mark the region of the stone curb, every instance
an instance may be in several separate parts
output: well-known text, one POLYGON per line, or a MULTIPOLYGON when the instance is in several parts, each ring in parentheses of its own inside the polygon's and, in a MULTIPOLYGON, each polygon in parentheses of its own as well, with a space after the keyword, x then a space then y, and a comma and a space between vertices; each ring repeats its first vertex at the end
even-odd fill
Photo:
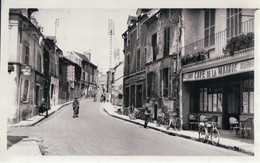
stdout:
MULTIPOLYGON (((169 135, 176 136, 188 139, 199 142, 204 143, 200 141, 199 138, 197 138, 189 136, 182 134, 177 133, 175 132, 165 131, 161 129, 151 126, 147 126, 147 127, 164 133, 169 135)), ((223 144, 222 145, 221 143, 216 146, 219 147, 220 147, 231 150, 243 153, 253 156, 254 156, 254 153, 250 151, 248 151, 242 148, 235 146, 231 146, 223 144)), ((139 125, 143 126, 144 125, 138 122, 133 121, 129 119, 127 119, 114 115, 110 114, 105 108, 103 108, 106 113, 111 116, 119 119, 133 123, 139 125)), ((212 145, 211 143, 210 145, 212 145)))

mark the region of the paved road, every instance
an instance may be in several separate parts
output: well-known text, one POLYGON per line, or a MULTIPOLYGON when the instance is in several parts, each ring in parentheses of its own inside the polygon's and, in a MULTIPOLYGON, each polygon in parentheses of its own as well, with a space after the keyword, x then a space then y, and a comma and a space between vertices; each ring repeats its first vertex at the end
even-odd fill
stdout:
POLYGON ((44 140, 43 144, 50 155, 111 155, 127 155, 150 156, 148 155, 163 156, 172 156, 176 155, 183 156, 187 155, 191 156, 222 155, 244 155, 244 154, 206 144, 174 136, 169 135, 150 129, 145 129, 141 126, 137 125, 114 118, 108 115, 104 112, 103 107, 104 103, 96 102, 92 102, 94 101, 89 99, 80 102, 80 113, 79 118, 72 118, 72 105, 66 106, 43 121, 32 127, 27 127, 13 128, 8 131, 8 135, 14 135, 36 137, 40 137, 44 140))

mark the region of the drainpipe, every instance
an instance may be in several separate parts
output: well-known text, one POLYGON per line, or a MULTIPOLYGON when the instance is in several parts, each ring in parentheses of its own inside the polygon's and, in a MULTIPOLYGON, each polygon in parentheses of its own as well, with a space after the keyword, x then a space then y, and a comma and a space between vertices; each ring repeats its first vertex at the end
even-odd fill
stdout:
POLYGON ((179 69, 177 70, 179 73, 179 116, 182 120, 183 118, 183 113, 182 96, 182 71, 181 71, 182 69, 180 59, 182 54, 185 54, 184 43, 184 35, 183 18, 183 10, 181 10, 179 19, 180 23, 179 21, 180 27, 180 35, 179 39, 180 39, 179 41, 181 46, 180 48, 181 50, 177 57, 178 63, 178 65, 179 69))

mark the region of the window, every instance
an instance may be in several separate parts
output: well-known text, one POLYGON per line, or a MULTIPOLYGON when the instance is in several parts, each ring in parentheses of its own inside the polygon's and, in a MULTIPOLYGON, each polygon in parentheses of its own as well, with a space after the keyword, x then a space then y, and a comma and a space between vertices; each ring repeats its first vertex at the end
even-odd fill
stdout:
POLYGON ((145 47, 144 52, 144 62, 146 65, 146 59, 147 53, 147 49, 145 47))
POLYGON ((25 57, 24 64, 29 65, 29 59, 30 53, 30 49, 28 44, 26 44, 25 47, 25 57))
POLYGON ((54 90, 54 84, 51 84, 51 100, 53 98, 54 90))
POLYGON ((156 32, 153 36, 152 34, 152 43, 153 57, 153 61, 157 60, 156 59, 157 51, 157 34, 156 32))
POLYGON ((137 51, 137 71, 140 71, 141 67, 141 63, 140 54, 140 48, 138 48, 137 51))
POLYGON ((22 101, 24 102, 28 102, 29 100, 29 80, 25 80, 24 83, 23 88, 22 101))
POLYGON ((252 79, 248 79, 250 80, 244 80, 243 83, 243 108, 242 112, 245 114, 250 114, 254 113, 254 80, 252 79))
POLYGON ((147 75, 147 97, 152 97, 153 96, 155 92, 153 91, 155 91, 154 84, 154 73, 153 72, 149 72, 147 75))
POLYGON ((241 33, 241 29, 242 15, 242 9, 227 9, 227 38, 230 38, 237 35, 241 33))
POLYGON ((222 112, 223 96, 222 89, 220 88, 200 88, 199 101, 199 111, 202 112, 222 112))
POLYGON ((170 27, 166 27, 168 28, 164 29, 164 57, 169 55, 169 51, 170 41, 170 27))
POLYGON ((40 53, 38 53, 37 62, 37 70, 40 72, 42 72, 42 58, 40 53))
POLYGON ((131 42, 130 38, 130 34, 128 32, 127 41, 127 46, 129 46, 131 42))
POLYGON ((128 53, 126 57, 126 75, 129 75, 130 69, 130 53, 128 53))
POLYGON ((135 107, 136 106, 135 101, 136 94, 135 93, 135 85, 132 85, 131 88, 131 100, 130 98, 131 102, 130 100, 130 105, 135 107))
POLYGON ((139 23, 136 24, 137 28, 137 39, 141 38, 140 37, 140 35, 141 25, 139 23))
POLYGON ((207 47, 211 46, 215 44, 215 35, 214 37, 215 31, 215 9, 206 9, 205 12, 205 26, 204 35, 205 39, 204 46, 207 47))
POLYGON ((169 82, 169 68, 164 68, 163 71, 163 83, 162 81, 163 85, 163 97, 167 97, 168 96, 169 82))
POLYGON ((82 72, 82 78, 83 76, 82 80, 85 80, 85 72, 82 72))

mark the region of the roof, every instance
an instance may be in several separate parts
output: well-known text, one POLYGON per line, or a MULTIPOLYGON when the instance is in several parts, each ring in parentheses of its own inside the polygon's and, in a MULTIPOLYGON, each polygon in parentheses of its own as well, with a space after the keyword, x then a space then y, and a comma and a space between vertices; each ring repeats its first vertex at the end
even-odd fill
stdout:
POLYGON ((134 23, 138 20, 137 16, 133 16, 129 15, 127 22, 128 27, 129 26, 134 23))
POLYGON ((97 66, 89 61, 89 60, 86 55, 73 51, 74 54, 78 55, 81 59, 90 64, 96 68, 97 68, 97 66))
POLYGON ((82 60, 89 62, 90 62, 88 58, 86 58, 88 57, 80 53, 73 51, 73 53, 77 54, 81 59, 82 57, 82 60))

